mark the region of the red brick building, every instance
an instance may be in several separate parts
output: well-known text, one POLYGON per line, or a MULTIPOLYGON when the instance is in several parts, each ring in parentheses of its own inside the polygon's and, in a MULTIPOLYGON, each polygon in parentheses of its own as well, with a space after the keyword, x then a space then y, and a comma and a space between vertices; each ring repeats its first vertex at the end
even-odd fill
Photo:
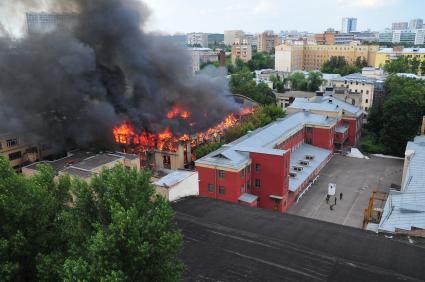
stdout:
MULTIPOLYGON (((250 133, 243 137, 196 161, 196 169, 199 173, 199 195, 255 207, 270 209, 281 212, 286 212, 311 186, 316 180, 320 171, 327 163, 333 155, 335 142, 345 142, 350 139, 350 123, 343 119, 344 114, 349 113, 347 108, 334 98, 328 97, 319 104, 332 103, 340 109, 339 114, 333 116, 317 113, 315 109, 296 110, 285 118, 250 133)), ((353 143, 358 137, 352 137, 353 143)), ((313 102, 304 101, 307 105, 313 102)))

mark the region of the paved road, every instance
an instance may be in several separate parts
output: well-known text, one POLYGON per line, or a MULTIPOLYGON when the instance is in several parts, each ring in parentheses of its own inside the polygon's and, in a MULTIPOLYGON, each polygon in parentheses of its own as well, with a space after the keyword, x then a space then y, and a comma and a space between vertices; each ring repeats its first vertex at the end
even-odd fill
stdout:
POLYGON ((326 167, 321 172, 319 181, 308 191, 300 201, 289 210, 289 213, 297 215, 326 221, 349 226, 361 228, 362 226, 364 211, 368 204, 371 192, 375 190, 384 191, 388 191, 391 184, 400 184, 402 175, 403 161, 396 159, 389 159, 373 157, 368 160, 345 157, 340 155, 335 155, 326 167), (328 205, 325 200, 329 183, 335 183, 337 188, 337 194, 343 192, 343 199, 341 202, 337 197, 337 204, 331 212, 330 208, 330 204, 335 202, 333 198, 328 205))
POLYGON ((425 249, 379 237, 362 230, 287 214, 282 214, 223 202, 206 198, 191 198, 174 204, 177 224, 184 234, 184 246, 181 258, 186 266, 184 281, 346 281, 420 281, 425 278, 423 263, 425 259, 425 249))

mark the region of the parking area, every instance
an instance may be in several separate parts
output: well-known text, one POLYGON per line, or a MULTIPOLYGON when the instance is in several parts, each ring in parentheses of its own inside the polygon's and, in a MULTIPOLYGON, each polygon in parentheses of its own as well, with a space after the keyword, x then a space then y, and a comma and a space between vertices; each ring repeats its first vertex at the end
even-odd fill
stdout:
POLYGON ((373 157, 369 159, 363 159, 351 158, 339 155, 335 155, 328 164, 322 171, 319 179, 301 199, 288 212, 297 215, 354 227, 362 228, 364 210, 368 204, 371 192, 376 190, 387 192, 392 184, 400 185, 403 167, 403 160, 373 157), (336 204, 331 211, 330 206, 336 200, 332 197, 327 204, 326 197, 329 183, 335 183, 337 199, 336 204), (339 199, 339 193, 343 193, 343 200, 339 199))

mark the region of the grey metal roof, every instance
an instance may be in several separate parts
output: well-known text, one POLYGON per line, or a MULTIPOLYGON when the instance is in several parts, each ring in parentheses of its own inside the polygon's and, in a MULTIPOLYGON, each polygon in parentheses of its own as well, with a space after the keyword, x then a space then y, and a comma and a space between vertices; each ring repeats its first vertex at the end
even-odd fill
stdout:
POLYGON ((292 152, 291 157, 290 166, 291 164, 291 172, 296 172, 297 174, 296 178, 291 177, 289 181, 289 191, 295 192, 306 179, 325 161, 327 157, 332 154, 332 151, 306 144, 303 144, 296 150, 292 152), (309 166, 303 166, 304 168, 302 172, 298 172, 293 170, 293 166, 300 166, 298 161, 305 160, 306 155, 312 155, 315 157, 314 160, 309 160, 309 166))
POLYGON ((336 127, 335 131, 338 133, 344 133, 348 131, 348 127, 347 125, 344 125, 336 127))
POLYGON ((314 99, 296 98, 292 104, 288 108, 302 109, 307 110, 314 110, 332 112, 339 112, 343 110, 352 114, 357 117, 362 116, 363 112, 361 108, 357 107, 331 96, 325 96, 321 97, 317 95, 314 99))
POLYGON ((425 48, 405 48, 401 51, 394 51, 394 49, 392 48, 382 48, 377 52, 380 53, 392 54, 399 53, 406 54, 410 54, 425 53, 425 48))
POLYGON ((286 151, 273 149, 277 144, 281 143, 307 125, 316 125, 329 127, 336 124, 336 119, 308 112, 299 112, 287 116, 286 118, 277 120, 265 127, 256 130, 229 144, 225 145, 219 149, 194 162, 197 164, 225 167, 235 169, 240 169, 247 165, 250 161, 249 152, 257 152, 266 154, 283 155, 286 151))
POLYGON ((113 155, 109 154, 100 154, 88 158, 78 163, 73 165, 73 167, 74 167, 85 170, 93 170, 97 168, 116 161, 120 159, 124 159, 124 157, 122 156, 113 155))
POLYGON ((363 75, 359 73, 353 73, 355 74, 350 74, 345 76, 333 79, 331 80, 336 81, 343 82, 347 81, 360 82, 364 83, 373 84, 376 82, 376 79, 366 76, 363 75))
POLYGON ((257 200, 258 198, 259 197, 248 193, 245 193, 241 195, 238 199, 240 201, 248 203, 251 203, 257 200))
POLYGON ((406 149, 406 151, 414 152, 407 169, 404 184, 403 182, 401 191, 390 191, 379 226, 379 231, 393 232, 397 229, 411 230, 413 228, 425 228, 425 136, 417 136, 413 142, 408 142, 406 149))
POLYGON ((165 176, 152 184, 155 184, 153 185, 169 188, 176 185, 192 175, 196 174, 196 172, 190 171, 177 170, 165 176))

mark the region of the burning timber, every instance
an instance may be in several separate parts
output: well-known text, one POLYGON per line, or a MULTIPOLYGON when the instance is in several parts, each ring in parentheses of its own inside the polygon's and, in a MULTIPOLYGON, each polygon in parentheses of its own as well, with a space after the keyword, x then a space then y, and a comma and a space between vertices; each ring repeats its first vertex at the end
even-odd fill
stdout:
POLYGON ((188 133, 179 135, 175 135, 169 127, 159 133, 154 133, 143 130, 138 133, 130 123, 126 122, 114 128, 113 131, 115 142, 121 146, 121 149, 125 152, 135 153, 139 155, 144 166, 159 169, 165 168, 173 170, 190 166, 196 157, 193 153, 194 149, 202 144, 212 142, 219 142, 221 138, 229 128, 235 126, 242 117, 253 113, 254 108, 244 108, 237 114, 228 114, 221 123, 202 132, 192 132, 196 121, 192 121, 190 112, 178 106, 174 106, 166 115, 167 119, 179 119, 185 121, 188 125, 188 133))

